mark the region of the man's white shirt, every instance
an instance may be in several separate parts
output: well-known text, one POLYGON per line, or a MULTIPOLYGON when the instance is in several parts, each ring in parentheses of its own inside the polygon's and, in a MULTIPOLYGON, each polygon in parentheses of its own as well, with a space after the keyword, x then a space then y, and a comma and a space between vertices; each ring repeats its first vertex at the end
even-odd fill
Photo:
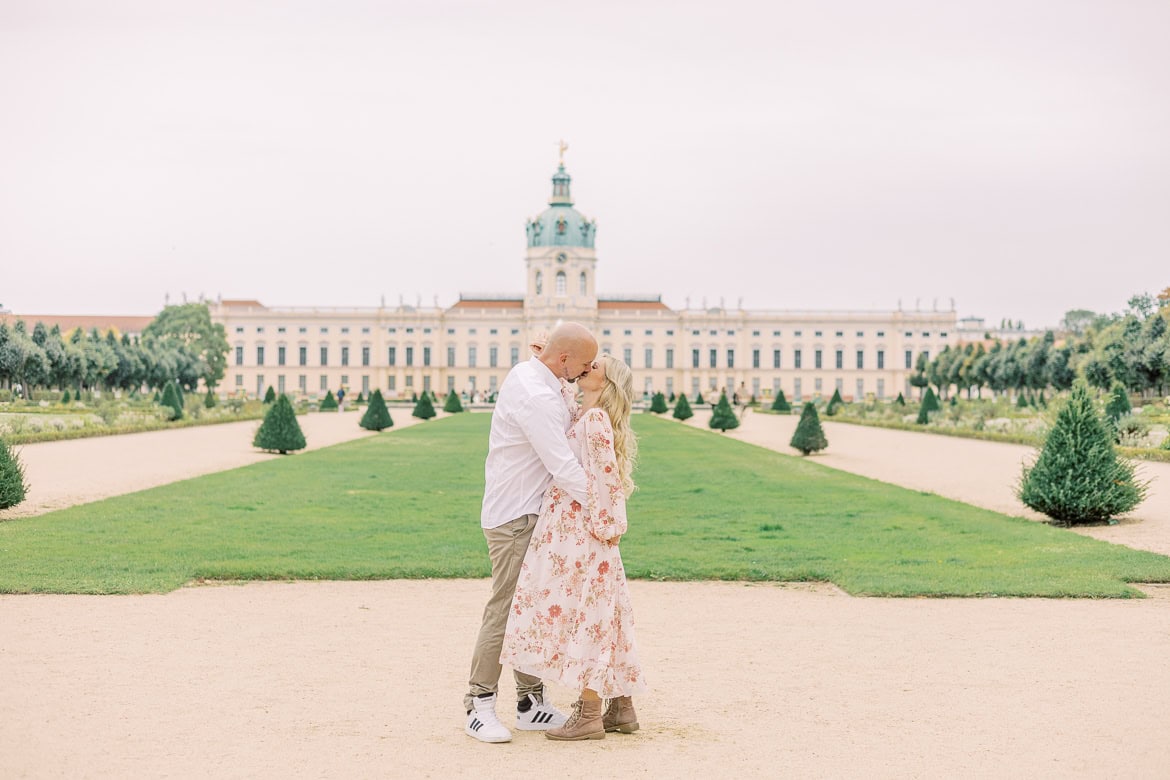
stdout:
POLYGON ((543 493, 553 481, 573 498, 585 504, 587 477, 568 445, 567 434, 571 424, 569 411, 561 394, 560 380, 536 357, 511 369, 500 388, 492 417, 488 454, 485 465, 485 491, 481 515, 481 526, 486 529, 495 528, 527 514, 539 514, 543 493))

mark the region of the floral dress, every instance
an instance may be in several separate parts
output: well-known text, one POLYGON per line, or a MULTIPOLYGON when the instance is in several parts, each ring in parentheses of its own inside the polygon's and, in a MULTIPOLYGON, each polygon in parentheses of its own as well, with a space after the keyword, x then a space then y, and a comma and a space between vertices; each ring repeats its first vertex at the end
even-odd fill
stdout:
POLYGON ((646 690, 635 647, 631 602, 617 540, 627 529, 625 497, 620 481, 610 420, 604 411, 595 407, 584 414, 569 432, 569 444, 588 475, 587 504, 583 507, 555 484, 545 492, 541 512, 519 575, 506 630, 501 661, 513 669, 558 683, 573 690, 591 689, 604 698, 634 695, 646 690))

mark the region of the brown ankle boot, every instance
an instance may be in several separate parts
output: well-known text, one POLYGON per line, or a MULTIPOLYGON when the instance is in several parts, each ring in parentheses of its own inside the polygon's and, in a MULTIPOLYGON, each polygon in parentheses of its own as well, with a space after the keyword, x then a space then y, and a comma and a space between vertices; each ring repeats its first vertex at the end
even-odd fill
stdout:
POLYGON ((639 729, 636 712, 630 697, 624 696, 608 700, 603 716, 604 731, 608 732, 633 733, 639 729))
POLYGON ((580 699, 573 706, 573 712, 562 726, 551 728, 544 732, 547 739, 561 741, 574 741, 600 739, 605 739, 605 730, 602 720, 602 704, 600 700, 588 701, 580 699))

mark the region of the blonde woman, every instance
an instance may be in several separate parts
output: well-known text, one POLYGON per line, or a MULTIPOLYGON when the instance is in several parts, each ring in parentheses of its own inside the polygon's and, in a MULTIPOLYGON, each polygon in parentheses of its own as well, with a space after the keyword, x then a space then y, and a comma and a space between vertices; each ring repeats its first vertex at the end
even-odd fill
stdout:
POLYGON ((580 461, 588 477, 586 506, 574 501, 555 483, 548 488, 519 576, 506 630, 501 662, 517 670, 582 692, 567 723, 544 732, 549 739, 567 741, 605 738, 606 731, 631 733, 639 728, 631 697, 646 690, 635 647, 631 605, 619 547, 620 538, 627 531, 626 498, 635 487, 631 477, 638 445, 629 424, 634 385, 630 368, 610 355, 602 355, 576 384, 582 393, 580 417, 568 434, 570 447, 580 461), (603 714, 602 697, 610 700, 603 714))

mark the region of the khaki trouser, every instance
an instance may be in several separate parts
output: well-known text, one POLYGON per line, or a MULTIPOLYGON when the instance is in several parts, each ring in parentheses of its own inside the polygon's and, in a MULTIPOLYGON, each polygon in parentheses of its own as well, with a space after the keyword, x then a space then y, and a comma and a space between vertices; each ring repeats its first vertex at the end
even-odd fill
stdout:
MULTIPOLYGON (((472 698, 478 695, 497 692, 502 668, 500 659, 507 620, 520 571, 537 518, 537 514, 528 514, 496 528, 484 529, 492 571, 492 592, 485 609, 472 661, 469 683, 469 691, 464 700, 465 710, 472 710, 472 698)), ((523 699, 528 693, 543 694, 543 684, 540 678, 514 671, 518 699, 523 699)))

